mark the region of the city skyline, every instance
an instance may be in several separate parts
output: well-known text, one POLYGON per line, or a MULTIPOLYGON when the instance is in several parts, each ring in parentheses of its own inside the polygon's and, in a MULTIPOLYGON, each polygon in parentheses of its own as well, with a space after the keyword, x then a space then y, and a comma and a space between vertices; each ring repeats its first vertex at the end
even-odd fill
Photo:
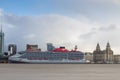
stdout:
POLYGON ((74 48, 75 44, 76 45, 78 46, 78 50, 83 51, 92 52, 95 48, 97 43, 99 42, 101 46, 101 49, 105 49, 103 48, 105 47, 107 42, 109 41, 114 52, 114 54, 118 54, 120 53, 119 49, 120 45, 119 40, 120 42, 120 36, 119 38, 120 30, 120 22, 119 24, 120 18, 120 10, 119 12, 120 6, 120 1, 118 0, 99 0, 101 1, 95 0, 45 0, 26 0, 22 1, 14 0, 1 0, 0 3, 0 24, 1 24, 3 28, 3 32, 5 33, 5 47, 9 44, 14 43, 18 45, 18 49, 20 50, 24 50, 27 43, 28 44, 38 44, 39 46, 42 50, 46 50, 46 43, 52 43, 57 47, 61 46, 66 46, 66 48, 70 50, 74 48))

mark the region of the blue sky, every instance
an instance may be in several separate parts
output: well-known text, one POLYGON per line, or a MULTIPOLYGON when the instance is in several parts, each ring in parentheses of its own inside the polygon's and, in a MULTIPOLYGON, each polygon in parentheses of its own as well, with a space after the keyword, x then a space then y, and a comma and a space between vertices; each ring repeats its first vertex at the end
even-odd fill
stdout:
POLYGON ((19 15, 37 15, 43 13, 49 13, 49 9, 52 10, 51 7, 52 9, 52 3, 48 3, 51 1, 49 0, 22 0, 24 1, 16 0, 1 0, 0 5, 0 7, 4 9, 6 12, 19 15))
POLYGON ((79 13, 88 15, 89 17, 90 15, 93 16, 98 17, 98 15, 102 15, 104 16, 111 15, 115 13, 120 13, 120 11, 117 9, 120 9, 120 6, 114 4, 108 3, 102 3, 102 1, 98 3, 93 0, 85 0, 87 1, 83 0, 22 0, 24 1, 16 0, 1 0, 0 3, 0 7, 6 11, 6 12, 19 15, 37 15, 42 14, 57 13, 70 14, 75 14, 73 13, 79 14, 79 13))
POLYGON ((24 50, 26 44, 39 44, 40 48, 41 48, 46 51, 46 43, 48 42, 52 42, 57 47, 61 45, 62 45, 66 46, 69 50, 73 49, 74 45, 78 45, 79 50, 84 51, 88 51, 92 52, 95 48, 97 43, 99 42, 101 44, 101 48, 105 50, 106 44, 108 41, 110 42, 112 47, 115 52, 115 54, 119 54, 119 45, 120 47, 119 40, 120 40, 119 36, 120 32, 119 33, 120 27, 120 22, 119 24, 120 18, 120 1, 118 0, 0 0, 0 23, 3 25, 3 29, 5 33, 5 46, 6 46, 10 43, 14 43, 18 45, 18 49, 20 50, 24 50))
POLYGON ((0 8, 5 9, 3 10, 7 12, 5 13, 9 13, 18 15, 23 16, 28 15, 26 16, 30 15, 31 16, 43 14, 62 14, 68 16, 80 14, 84 15, 94 20, 96 19, 98 20, 102 20, 100 21, 104 20, 104 19, 100 17, 104 17, 108 18, 112 16, 118 16, 120 14, 120 10, 117 9, 120 9, 120 8, 119 4, 117 4, 114 2, 118 0, 112 0, 98 1, 98 2, 94 0, 22 0, 24 1, 16 0, 1 0, 0 3, 0 8))

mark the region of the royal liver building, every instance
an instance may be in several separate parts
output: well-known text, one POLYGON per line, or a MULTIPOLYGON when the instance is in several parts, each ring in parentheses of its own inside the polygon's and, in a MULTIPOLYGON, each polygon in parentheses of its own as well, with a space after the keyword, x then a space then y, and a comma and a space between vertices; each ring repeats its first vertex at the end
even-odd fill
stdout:
POLYGON ((108 42, 105 50, 101 50, 98 42, 98 45, 97 43, 96 49, 93 53, 93 57, 94 63, 113 63, 114 58, 113 60, 114 55, 113 57, 113 51, 111 50, 109 42, 108 42))

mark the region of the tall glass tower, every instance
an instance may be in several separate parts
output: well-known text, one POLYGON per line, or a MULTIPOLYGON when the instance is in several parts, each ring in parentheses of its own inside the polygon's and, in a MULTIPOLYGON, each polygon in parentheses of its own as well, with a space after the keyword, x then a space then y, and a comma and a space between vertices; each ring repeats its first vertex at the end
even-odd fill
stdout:
POLYGON ((4 49, 4 32, 3 34, 2 29, 1 27, 0 38, 0 55, 3 55, 4 49))
POLYGON ((52 43, 47 43, 47 50, 50 51, 54 50, 55 47, 54 47, 52 43))

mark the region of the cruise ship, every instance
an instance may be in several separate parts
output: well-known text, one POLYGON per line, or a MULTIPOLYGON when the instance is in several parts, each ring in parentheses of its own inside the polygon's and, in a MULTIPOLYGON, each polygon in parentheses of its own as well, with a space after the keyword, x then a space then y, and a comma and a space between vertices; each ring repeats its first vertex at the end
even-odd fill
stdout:
POLYGON ((61 48, 57 48, 51 51, 43 51, 45 52, 41 51, 24 51, 18 52, 18 53, 14 55, 9 57, 9 62, 14 63, 43 63, 43 64, 45 63, 49 64, 50 63, 57 64, 55 63, 60 64, 70 64, 68 63, 74 64, 87 63, 85 59, 84 58, 84 53, 80 51, 74 51, 76 50, 69 51, 66 49, 64 48, 66 47, 59 47, 61 48))

